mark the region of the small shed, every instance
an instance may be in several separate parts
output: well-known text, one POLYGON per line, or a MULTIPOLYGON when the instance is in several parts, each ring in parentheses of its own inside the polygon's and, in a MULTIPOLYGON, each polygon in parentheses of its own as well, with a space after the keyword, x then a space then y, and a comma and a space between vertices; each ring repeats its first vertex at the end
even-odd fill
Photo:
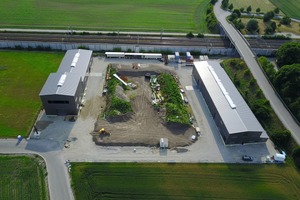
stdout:
POLYGON ((160 148, 168 148, 168 139, 166 138, 160 138, 160 148))

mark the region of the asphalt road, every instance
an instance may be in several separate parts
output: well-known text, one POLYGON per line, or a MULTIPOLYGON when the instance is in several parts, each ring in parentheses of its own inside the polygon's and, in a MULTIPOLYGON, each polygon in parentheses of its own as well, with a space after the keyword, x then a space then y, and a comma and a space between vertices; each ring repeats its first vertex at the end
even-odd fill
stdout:
POLYGON ((266 98, 270 101, 271 106, 281 121, 287 129, 291 131, 293 137, 299 145, 300 143, 300 128, 286 109, 282 103, 279 99, 271 86, 263 73, 256 60, 254 55, 245 41, 241 35, 237 32, 233 26, 226 21, 226 18, 230 13, 221 9, 221 0, 219 0, 214 7, 214 11, 218 20, 227 32, 227 36, 231 38, 236 48, 248 66, 253 75, 264 94, 266 98))
POLYGON ((3 154, 29 154, 27 153, 33 154, 37 154, 44 158, 47 167, 48 177, 47 175, 48 180, 50 199, 57 200, 72 200, 74 199, 70 184, 69 176, 67 171, 67 167, 64 165, 64 161, 61 152, 60 146, 55 141, 43 140, 31 140, 27 141, 25 140, 21 141, 21 143, 17 145, 17 139, 2 139, 0 142, 0 152, 3 154))

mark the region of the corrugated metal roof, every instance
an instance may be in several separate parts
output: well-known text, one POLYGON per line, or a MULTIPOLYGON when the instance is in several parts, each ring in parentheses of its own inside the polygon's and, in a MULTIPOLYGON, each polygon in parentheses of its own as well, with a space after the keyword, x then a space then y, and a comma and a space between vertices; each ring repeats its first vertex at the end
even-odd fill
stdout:
POLYGON ((207 90, 221 117, 223 122, 227 129, 230 134, 248 131, 257 131, 264 132, 264 130, 241 95, 236 88, 224 70, 217 61, 201 61, 199 62, 194 62, 195 67, 197 70, 207 90), (222 91, 222 85, 224 89, 229 96, 232 102, 230 102, 225 96, 224 91, 222 91), (217 78, 213 75, 213 71, 221 83, 221 88, 216 79, 217 78), (232 107, 232 103, 236 106, 232 107))
POLYGON ((92 51, 88 50, 76 49, 74 50, 68 50, 65 55, 61 63, 57 72, 55 73, 51 73, 49 76, 40 93, 40 96, 57 94, 71 96, 75 95, 78 85, 80 80, 83 80, 86 74, 87 69, 89 65, 90 59, 92 55, 92 51), (60 81, 61 86, 58 85, 60 81), (63 75, 66 78, 62 78, 63 75))

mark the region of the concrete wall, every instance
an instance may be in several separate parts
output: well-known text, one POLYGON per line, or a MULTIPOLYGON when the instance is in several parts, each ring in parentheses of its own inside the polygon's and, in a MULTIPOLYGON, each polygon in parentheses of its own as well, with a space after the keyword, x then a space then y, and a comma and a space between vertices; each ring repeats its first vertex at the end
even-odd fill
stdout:
POLYGON ((91 50, 96 51, 113 51, 113 49, 118 48, 124 51, 130 50, 135 52, 139 52, 143 50, 146 51, 159 51, 164 50, 164 51, 168 50, 173 52, 177 51, 179 52, 194 51, 198 51, 202 54, 213 55, 223 55, 227 56, 234 55, 237 53, 235 49, 231 48, 216 48, 204 46, 194 47, 170 46, 143 45, 139 45, 117 44, 103 44, 75 43, 73 44, 61 42, 62 43, 42 42, 29 42, 9 41, 5 41, 1 40, 0 43, 0 48, 12 48, 21 47, 26 49, 29 48, 36 48, 39 46, 43 48, 50 48, 53 50, 68 50, 75 49, 79 47, 85 47, 91 50))

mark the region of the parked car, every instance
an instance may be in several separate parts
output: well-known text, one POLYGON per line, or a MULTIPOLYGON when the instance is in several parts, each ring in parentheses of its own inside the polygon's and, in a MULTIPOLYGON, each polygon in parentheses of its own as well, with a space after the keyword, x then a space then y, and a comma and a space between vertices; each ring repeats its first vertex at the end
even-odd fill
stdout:
POLYGON ((184 101, 187 105, 189 101, 188 100, 185 96, 184 99, 184 101))
POLYGON ((245 155, 241 158, 245 161, 253 161, 253 157, 246 155, 245 155))

